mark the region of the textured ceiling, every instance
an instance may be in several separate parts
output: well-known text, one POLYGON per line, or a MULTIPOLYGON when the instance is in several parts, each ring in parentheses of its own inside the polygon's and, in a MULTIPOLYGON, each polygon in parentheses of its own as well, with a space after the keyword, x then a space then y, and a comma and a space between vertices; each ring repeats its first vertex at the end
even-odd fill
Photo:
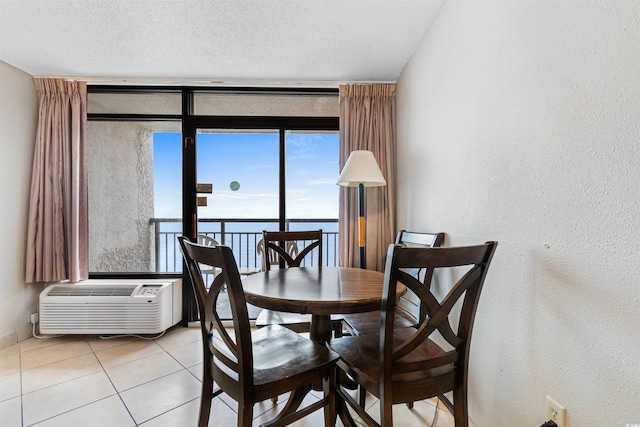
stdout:
POLYGON ((392 82, 396 80, 437 14, 444 0, 97 0, 0 0, 0 59, 34 76, 74 77, 94 82, 166 83, 193 84, 304 84, 312 86, 330 86, 344 82, 392 82))

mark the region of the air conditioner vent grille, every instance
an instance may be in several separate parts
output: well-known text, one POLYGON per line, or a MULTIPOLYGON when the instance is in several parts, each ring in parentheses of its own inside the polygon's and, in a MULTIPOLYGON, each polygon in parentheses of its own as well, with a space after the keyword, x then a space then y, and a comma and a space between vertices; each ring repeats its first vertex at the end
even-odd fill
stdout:
POLYGON ((181 319, 181 280, 177 279, 166 280, 154 279, 146 280, 90 279, 76 284, 67 283, 53 284, 41 291, 39 305, 39 328, 41 334, 157 334, 176 324, 181 319))
POLYGON ((117 286, 56 286, 51 288, 47 295, 50 296, 76 296, 80 297, 95 296, 120 296, 127 297, 131 295, 138 285, 121 285, 117 286))

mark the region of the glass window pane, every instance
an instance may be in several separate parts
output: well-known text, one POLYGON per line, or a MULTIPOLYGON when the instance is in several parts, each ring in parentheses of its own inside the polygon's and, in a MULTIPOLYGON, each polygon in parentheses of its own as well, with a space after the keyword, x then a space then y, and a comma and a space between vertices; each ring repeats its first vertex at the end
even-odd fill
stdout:
POLYGON ((89 121, 88 126, 89 199, 89 272, 94 273, 180 271, 182 266, 180 259, 176 263, 175 236, 162 236, 169 239, 171 248, 163 251, 158 249, 161 242, 156 232, 161 231, 157 217, 173 218, 175 230, 181 231, 181 136, 180 123, 166 122, 111 122, 89 121))
POLYGON ((200 129, 196 137, 197 157, 197 184, 212 184, 212 193, 201 192, 197 195, 206 200, 206 206, 198 206, 198 232, 213 237, 217 241, 232 248, 240 269, 260 269, 261 260, 256 253, 256 247, 263 230, 278 230, 279 194, 279 132, 274 130, 256 131, 230 130, 206 130, 200 129))
POLYGON ((286 212, 288 225, 290 230, 304 230, 323 229, 323 265, 337 265, 338 200, 339 188, 336 184, 339 173, 339 132, 315 132, 311 131, 303 132, 286 132, 286 212))
POLYGON ((282 95, 266 94, 260 95, 252 94, 195 93, 194 98, 194 110, 196 115, 263 116, 325 117, 337 117, 339 113, 339 99, 337 95, 325 94, 282 95))
POLYGON ((181 114, 182 103, 181 102, 181 93, 147 93, 143 94, 135 93, 88 93, 88 113, 105 114, 181 114))

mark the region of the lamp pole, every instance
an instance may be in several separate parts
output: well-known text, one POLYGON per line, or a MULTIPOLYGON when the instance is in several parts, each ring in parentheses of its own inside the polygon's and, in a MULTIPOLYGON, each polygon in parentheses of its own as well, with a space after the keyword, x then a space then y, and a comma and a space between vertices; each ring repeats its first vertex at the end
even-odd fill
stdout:
POLYGON ((366 230, 365 223, 364 200, 364 184, 359 182, 358 187, 358 192, 359 214, 359 245, 360 267, 362 269, 366 269, 365 237, 366 230))

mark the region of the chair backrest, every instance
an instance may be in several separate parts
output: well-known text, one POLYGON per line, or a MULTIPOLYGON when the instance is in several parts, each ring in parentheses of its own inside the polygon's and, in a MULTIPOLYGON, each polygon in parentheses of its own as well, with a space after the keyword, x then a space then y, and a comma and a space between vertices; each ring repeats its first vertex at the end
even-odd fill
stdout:
MULTIPOLYGON (((273 252, 277 258, 281 267, 299 267, 304 259, 317 249, 317 258, 317 265, 322 267, 322 230, 304 231, 265 231, 263 233, 263 239, 265 246, 267 252, 273 252), (296 246, 296 253, 289 253, 286 242, 295 242, 296 246), (302 246, 302 250, 298 249, 302 246)), ((265 269, 268 271, 271 267, 271 263, 266 263, 265 269)), ((311 261, 308 265, 312 265, 311 261)))
MULTIPOLYGON (((439 247, 443 245, 445 233, 426 233, 401 230, 397 234, 395 243, 405 247, 415 247, 420 248, 439 247)), ((407 290, 407 292, 400 296, 397 302, 397 309, 401 310, 414 317, 419 321, 423 320, 426 316, 426 307, 420 303, 419 299, 411 290, 407 290)), ((408 273, 412 275, 420 280, 429 287, 432 279, 433 269, 417 268, 408 273)))
POLYGON ((476 310, 484 281, 497 244, 497 242, 488 242, 481 245, 461 247, 427 248, 409 248, 398 245, 390 245, 387 256, 385 271, 380 334, 380 361, 384 378, 381 384, 391 384, 392 376, 400 374, 411 376, 411 372, 421 371, 454 364, 456 375, 466 375, 470 341, 476 310), (422 320, 413 334, 401 343, 394 343, 394 315, 396 295, 396 286, 399 281, 417 295, 421 302, 426 306, 428 317, 422 320), (431 291, 430 287, 406 272, 416 268, 434 269, 439 277, 461 277, 440 301, 431 291), (445 352, 435 360, 424 356, 420 351, 414 352, 422 344, 437 330, 452 349, 445 352), (450 323, 450 316, 453 306, 462 299, 457 330, 453 330, 450 323))
POLYGON ((219 244, 214 238, 208 235, 204 234, 198 234, 197 237, 197 242, 199 245, 208 246, 218 246, 219 244))
MULTIPOLYGON (((273 250, 265 251, 264 239, 260 239, 257 243, 256 248, 256 254, 261 257, 262 267, 262 271, 266 271, 274 267, 279 267, 280 257, 277 252, 273 250), (266 266, 269 265, 269 268, 266 266)), ((285 250, 292 258, 297 257, 298 253, 298 247, 295 241, 285 241, 285 250)))
POLYGON ((253 385, 253 359, 250 326, 247 306, 237 265, 231 248, 222 245, 212 246, 204 246, 193 243, 183 236, 178 237, 182 252, 192 283, 198 307, 205 354, 204 363, 209 363, 213 355, 213 369, 215 381, 224 390, 253 385), (233 337, 229 335, 216 309, 218 297, 225 284, 231 309, 234 333, 233 337), (200 265, 208 265, 220 269, 209 289, 206 288, 200 265))

